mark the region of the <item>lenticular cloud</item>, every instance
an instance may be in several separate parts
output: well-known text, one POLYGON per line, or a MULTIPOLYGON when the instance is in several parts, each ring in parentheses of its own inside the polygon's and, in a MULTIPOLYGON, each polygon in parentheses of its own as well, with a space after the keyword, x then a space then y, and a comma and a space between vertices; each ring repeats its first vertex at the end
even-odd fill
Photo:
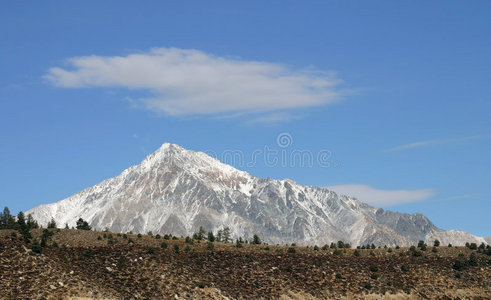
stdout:
POLYGON ((266 112, 324 105, 340 99, 336 88, 341 81, 333 77, 331 73, 311 70, 294 70, 283 65, 274 63, 241 60, 214 56, 201 51, 171 48, 157 48, 145 53, 132 54, 125 56, 92 56, 74 57, 67 60, 67 66, 51 68, 45 78, 55 86, 67 88, 115 87, 149 91, 153 96, 142 100, 148 108, 175 115, 266 112))

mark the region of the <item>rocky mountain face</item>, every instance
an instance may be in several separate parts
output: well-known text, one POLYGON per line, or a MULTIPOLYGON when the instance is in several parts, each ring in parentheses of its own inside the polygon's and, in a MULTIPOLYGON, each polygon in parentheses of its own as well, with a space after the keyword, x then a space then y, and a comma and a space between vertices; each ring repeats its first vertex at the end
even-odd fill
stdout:
POLYGON ((183 236, 192 235, 201 225, 208 231, 215 231, 229 226, 233 237, 251 239, 253 234, 258 234, 262 240, 271 243, 323 244, 341 240, 356 245, 371 243, 378 245, 409 245, 421 240, 432 241, 437 238, 444 244, 450 243, 458 245, 468 242, 487 242, 483 239, 461 231, 447 231, 439 229, 421 214, 406 214, 378 209, 347 196, 339 195, 325 188, 300 185, 290 180, 275 180, 267 178, 258 178, 225 164, 200 152, 194 152, 173 144, 166 143, 140 163, 127 169, 117 176, 106 180, 59 202, 36 207, 28 211, 42 224, 46 224, 52 217, 61 225, 66 223, 73 227, 78 217, 87 220, 92 227, 99 230, 108 229, 113 232, 170 233, 183 236))

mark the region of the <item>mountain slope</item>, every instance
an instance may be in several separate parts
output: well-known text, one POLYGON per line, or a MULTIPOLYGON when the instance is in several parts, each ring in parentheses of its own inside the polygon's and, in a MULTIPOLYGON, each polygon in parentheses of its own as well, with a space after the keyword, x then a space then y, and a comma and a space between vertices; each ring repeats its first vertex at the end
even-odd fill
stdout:
POLYGON ((302 186, 290 180, 278 180, 258 178, 220 162, 200 152, 194 152, 173 144, 167 143, 143 160, 141 164, 128 168, 119 175, 84 190, 62 201, 36 207, 28 211, 43 225, 53 217, 59 225, 67 223, 72 227, 80 216, 97 229, 106 229, 118 232, 138 232, 171 233, 177 235, 192 235, 200 226, 215 232, 221 228, 230 227, 233 237, 243 237, 250 240, 254 233, 270 243, 322 244, 340 240, 356 245, 370 243, 378 245, 404 245, 413 244, 420 240, 431 240, 437 238, 444 243, 462 244, 468 241, 481 243, 485 240, 460 231, 446 231, 439 229, 421 214, 410 215, 377 209, 348 196, 341 196, 325 188, 302 186))

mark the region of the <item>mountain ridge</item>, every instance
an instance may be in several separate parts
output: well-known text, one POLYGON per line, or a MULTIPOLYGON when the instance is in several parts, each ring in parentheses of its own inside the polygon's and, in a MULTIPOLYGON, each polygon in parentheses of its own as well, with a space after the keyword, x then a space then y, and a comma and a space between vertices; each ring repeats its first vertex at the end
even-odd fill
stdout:
POLYGON ((201 225, 207 230, 215 231, 224 227, 230 227, 233 238, 242 237, 250 240, 253 234, 259 234, 262 240, 271 243, 323 244, 341 240, 356 245, 371 243, 378 245, 409 245, 421 240, 431 242, 436 238, 443 243, 462 244, 466 242, 487 243, 487 239, 474 236, 466 232, 454 230, 446 231, 438 228, 422 214, 407 214, 378 209, 351 197, 340 195, 326 188, 311 186, 303 186, 290 179, 277 180, 268 178, 258 178, 219 161, 201 152, 195 152, 174 144, 164 143, 160 148, 146 157, 140 164, 129 167, 118 175, 110 178, 58 202, 38 206, 26 212, 31 214, 43 225, 53 218, 60 224, 75 225, 75 221, 81 217, 89 222, 96 229, 108 229, 118 232, 139 232, 170 233, 184 236, 193 234, 201 225))

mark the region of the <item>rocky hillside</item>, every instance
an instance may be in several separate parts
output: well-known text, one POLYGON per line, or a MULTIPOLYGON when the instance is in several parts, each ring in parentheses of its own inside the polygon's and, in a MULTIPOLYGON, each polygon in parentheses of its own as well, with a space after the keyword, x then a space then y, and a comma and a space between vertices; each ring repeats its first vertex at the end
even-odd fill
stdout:
POLYGON ((181 236, 192 235, 201 225, 208 231, 215 231, 228 226, 233 236, 251 239, 253 234, 257 234, 264 240, 271 243, 323 244, 341 240, 356 245, 371 243, 378 245, 411 245, 420 240, 431 241, 438 239, 443 242, 462 245, 466 242, 482 243, 484 239, 459 231, 445 231, 438 228, 421 214, 408 215, 375 208, 348 196, 339 195, 325 188, 300 185, 290 180, 275 180, 267 178, 258 178, 225 164, 202 153, 184 149, 177 145, 165 144, 138 165, 129 168, 118 175, 56 203, 39 206, 28 211, 42 224, 46 224, 52 217, 60 224, 75 225, 75 221, 80 217, 88 221, 92 227, 101 230, 107 228, 113 232, 170 233, 181 236))
POLYGON ((491 293, 491 257, 483 251, 472 250, 464 247, 438 247, 434 251, 430 246, 424 251, 405 248, 364 250, 241 244, 239 249, 235 243, 210 243, 202 241, 168 238, 145 235, 141 236, 79 230, 50 229, 44 246, 35 252, 30 249, 43 233, 42 229, 30 230, 33 238, 29 244, 22 243, 19 234, 11 230, 0 230, 0 299, 279 299, 380 299, 381 295, 388 294, 393 299, 409 298, 414 299, 486 299, 491 293))

